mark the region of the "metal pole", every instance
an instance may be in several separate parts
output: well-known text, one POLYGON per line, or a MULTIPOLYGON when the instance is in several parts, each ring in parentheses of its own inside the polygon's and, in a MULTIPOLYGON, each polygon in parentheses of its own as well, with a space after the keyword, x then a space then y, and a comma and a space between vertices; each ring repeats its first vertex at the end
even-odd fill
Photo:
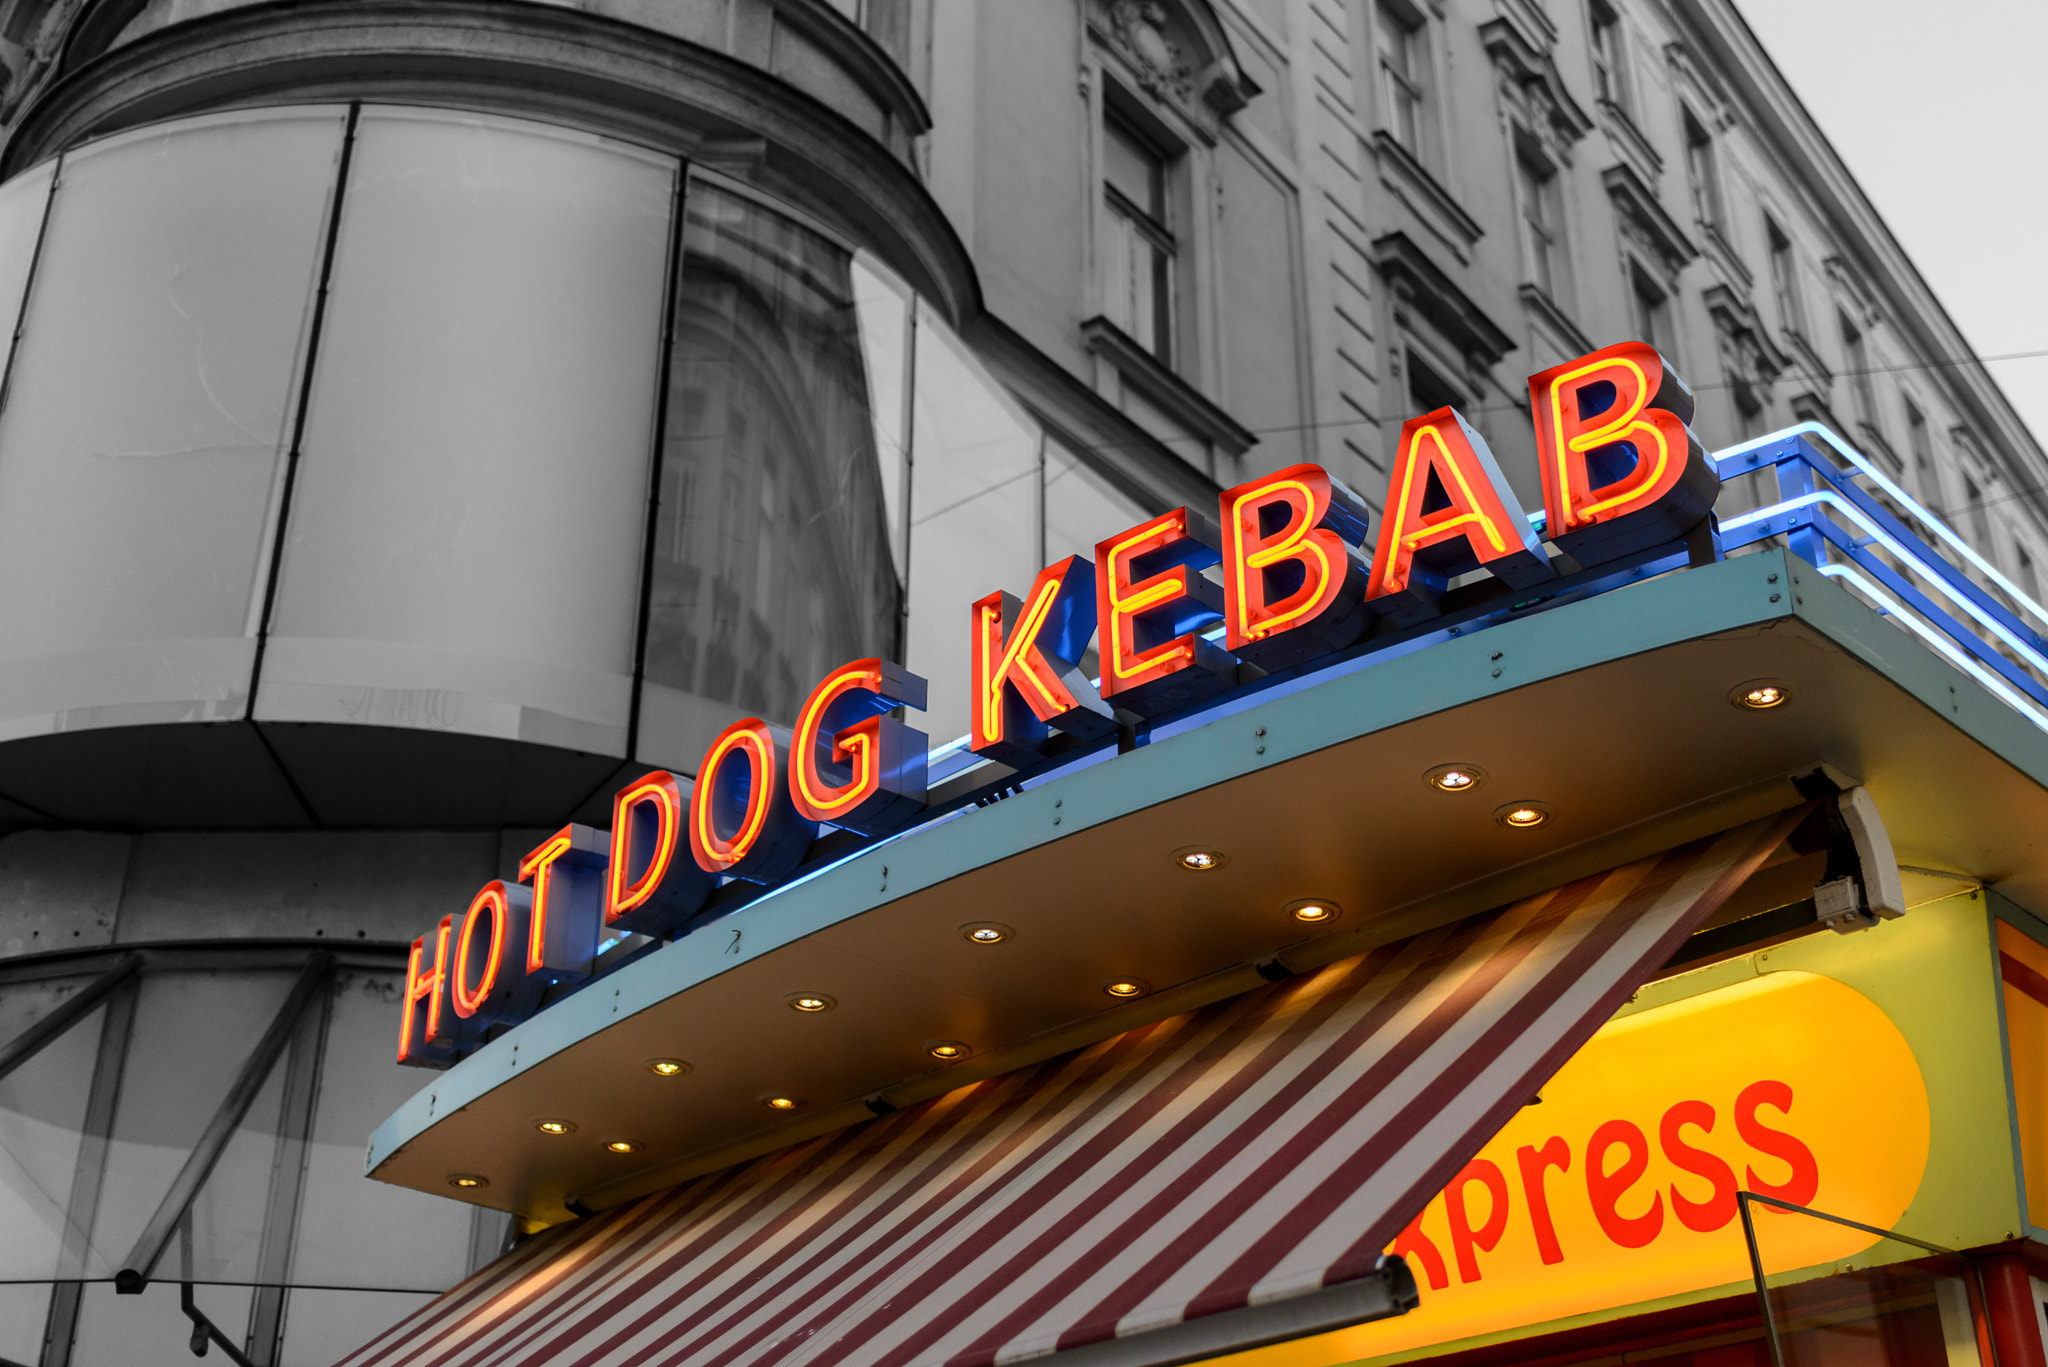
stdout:
POLYGON ((0 1046, 0 1078, 4 1078, 78 1023, 110 993, 138 971, 141 965, 140 957, 132 953, 123 956, 108 970, 79 990, 67 1001, 11 1042, 0 1046))
POLYGON ((140 1294, 183 1217, 213 1169, 291 1037, 304 1010, 311 1003, 333 963, 333 954, 323 950, 312 953, 293 989, 251 1054, 127 1259, 114 1278, 118 1294, 140 1294))
POLYGON ((1783 1351, 1769 1295, 1750 1208, 1753 1197, 1750 1192, 1742 1191, 1737 1194, 1739 1211, 1759 1304, 1766 1331, 1767 1345, 1773 1367, 1786 1367, 1783 1351))

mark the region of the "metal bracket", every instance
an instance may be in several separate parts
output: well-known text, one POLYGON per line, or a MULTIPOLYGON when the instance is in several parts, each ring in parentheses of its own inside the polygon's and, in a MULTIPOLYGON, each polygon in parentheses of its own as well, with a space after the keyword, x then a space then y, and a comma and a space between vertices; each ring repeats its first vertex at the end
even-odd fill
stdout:
POLYGON ((115 1287, 117 1294, 141 1294, 157 1263, 292 1036, 303 1013, 335 962, 331 953, 321 949, 310 955, 295 985, 251 1053, 133 1249, 116 1274, 115 1287))
POLYGON ((218 1346, 229 1359, 239 1367, 257 1367, 195 1304, 193 1284, 185 1281, 181 1286, 181 1310, 192 1322, 192 1331, 189 1345, 193 1356, 202 1357, 206 1355, 209 1342, 218 1346))
POLYGON ((1812 890, 1816 921, 1844 935, 1874 927, 1879 921, 1903 916, 1906 909, 1902 879, 1893 849, 1875 802, 1867 789, 1857 785, 1824 802, 1817 813, 1827 827, 1829 856, 1826 879, 1812 890))

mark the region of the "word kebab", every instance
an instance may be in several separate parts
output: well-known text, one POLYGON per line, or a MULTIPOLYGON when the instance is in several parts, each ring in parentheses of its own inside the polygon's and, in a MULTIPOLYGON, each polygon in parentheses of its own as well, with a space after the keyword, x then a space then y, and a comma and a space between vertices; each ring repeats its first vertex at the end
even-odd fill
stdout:
MULTIPOLYGON (((1035 769, 1171 715, 1183 717, 1276 670, 1302 671, 1373 638, 1434 620, 1455 577, 1481 571, 1516 593, 1674 543, 1704 527, 1720 483, 1691 427, 1693 393, 1650 345, 1625 341, 1529 378, 1546 523, 1539 539, 1478 431, 1448 406, 1405 423, 1377 536, 1367 557, 1369 510, 1360 497, 1316 464, 1293 465, 1221 492, 1215 514, 1181 506, 1099 543, 1094 561, 1075 554, 1042 569, 1021 599, 1001 589, 971 604, 971 751, 1016 770, 1035 769), (1092 642, 1101 661, 1098 684, 1079 665, 1092 642)), ((601 948, 627 933, 669 938, 685 932, 722 882, 773 886, 793 876, 824 827, 873 838, 891 835, 927 816, 927 737, 892 714, 927 707, 927 681, 881 659, 861 659, 833 671, 804 701, 793 730, 755 717, 734 722, 709 745, 694 782, 651 771, 616 793, 609 833, 572 823, 528 853, 514 881, 493 881, 410 948, 398 1062, 441 1068, 542 1007, 552 989, 592 978, 601 948)))

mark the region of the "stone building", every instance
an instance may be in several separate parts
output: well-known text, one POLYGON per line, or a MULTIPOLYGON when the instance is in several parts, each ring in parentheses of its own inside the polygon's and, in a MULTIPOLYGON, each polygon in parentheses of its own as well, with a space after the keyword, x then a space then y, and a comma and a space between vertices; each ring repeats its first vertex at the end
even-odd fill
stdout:
POLYGON ((406 945, 567 820, 609 825, 608 793, 648 767, 692 773, 711 735, 748 711, 786 721, 812 679, 855 654, 894 656, 933 681, 932 740, 964 731, 965 603, 1148 515, 1291 462, 1317 460, 1376 500, 1400 422, 1446 402, 1470 415, 1536 507, 1523 376, 1624 336, 1655 341, 1697 387, 1710 448, 1811 418, 1851 436, 2031 591, 2044 548, 2038 448, 1728 3, 1582 0, 377 0, 7 0, 0 8, 0 308, 11 328, 0 427, 0 1230, 0 1359, 49 1367, 158 1362, 211 1331, 260 1364, 324 1364, 498 1252, 512 1233, 502 1216, 360 1180, 368 1131, 431 1076, 391 1065, 406 945))

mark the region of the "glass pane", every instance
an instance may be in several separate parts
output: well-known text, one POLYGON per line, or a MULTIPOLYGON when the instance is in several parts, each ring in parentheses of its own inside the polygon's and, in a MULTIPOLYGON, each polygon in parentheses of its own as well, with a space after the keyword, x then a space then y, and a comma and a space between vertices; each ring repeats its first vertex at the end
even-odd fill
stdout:
MULTIPOLYGON (((0 690, 15 734, 57 726, 62 708, 124 707, 123 721, 239 717, 247 687, 252 601, 270 541, 268 522, 296 393, 296 376, 343 126, 336 110, 222 116, 114 138, 66 155, 0 420, 0 581, 38 587, 0 597, 0 690)), ((15 253, 26 224, 0 227, 0 253, 15 253)), ((16 217, 33 209, 33 195, 7 204, 16 217)))
POLYGON ((50 162, 21 174, 0 187, 0 369, 11 357, 14 339, 57 163, 50 162))
POLYGON ((1133 206, 1159 220, 1164 220, 1163 189, 1164 173, 1162 159, 1134 133, 1112 118, 1105 122, 1105 180, 1133 206))
MULTIPOLYGON (((870 399, 891 377, 867 372, 862 345, 871 336, 887 352, 889 320, 858 310, 851 256, 845 249, 771 209, 708 184, 693 183, 687 201, 684 266, 678 292, 647 642, 641 759, 694 771, 718 729, 743 712, 789 724, 815 681, 852 658, 895 655, 900 593, 890 538, 888 497, 876 445, 879 424, 902 420, 878 417, 870 399)), ((901 393, 900 359, 893 383, 901 393)))
POLYGON ((853 291, 867 375, 881 485, 887 514, 890 546, 900 584, 908 547, 904 502, 908 489, 910 397, 909 378, 913 297, 907 287, 873 262, 857 257, 852 268, 853 291))
MULTIPOLYGON (((70 1197, 102 1020, 104 1005, 53 1041, 0 1082, 0 1231, 0 1282, 56 1276, 66 1207, 70 1197)), ((14 1040, 92 980, 83 976, 8 985, 0 990, 0 1042, 14 1040)), ((0 1327, 17 1307, 13 1301, 0 1305, 0 1327)), ((0 1345, 0 1357, 19 1357, 0 1345)))
POLYGON ((1875 1238, 1844 1221, 1747 1200, 1755 1240, 1752 1266, 1765 1284, 1775 1348, 1783 1367, 1981 1367, 1973 1301, 1980 1294, 1970 1265, 1964 1257, 1888 1237, 1875 1238), (1839 1261, 1843 1251, 1861 1245, 1874 1245, 1856 1254, 1856 1262, 1877 1264, 1831 1275, 1812 1276, 1815 1267, 1839 1261))
MULTIPOLYGON (((288 995, 295 972, 154 972, 143 977, 124 1064, 86 1275, 110 1278, 126 1259, 237 1077, 246 1059, 288 995)), ((275 1142, 280 1090, 275 1069, 193 1204, 191 1251, 175 1236, 159 1264, 163 1276, 180 1276, 188 1266, 196 1280, 246 1280, 252 1275, 275 1142)))
POLYGON ((51 1287, 46 1284, 0 1285, 0 1357, 17 1364, 26 1364, 38 1361, 46 1327, 51 1287))
POLYGON ((913 445, 910 611, 906 666, 931 681, 931 708, 921 723, 936 744, 964 735, 968 725, 969 604, 998 589, 1022 596, 1041 566, 1038 505, 1039 433, 928 308, 919 307, 913 445))
POLYGON ((1145 520, 1148 514, 1083 461, 1049 436, 1046 443, 1044 486, 1045 558, 1049 563, 1071 554, 1079 554, 1093 560, 1098 543, 1145 520))
POLYGON ((290 1293, 280 1367, 329 1367, 432 1299, 429 1295, 300 1289, 290 1293))
MULTIPOLYGON (((110 1283, 85 1286, 70 1361, 80 1367, 91 1365, 162 1364, 190 1360, 189 1342, 193 1324, 181 1311, 179 1286, 172 1282, 152 1282, 140 1296, 118 1295, 110 1283)), ((193 1301, 239 1347, 245 1340, 253 1291, 242 1287, 196 1287, 193 1301)), ((216 1348, 209 1347, 208 1362, 218 1361, 216 1348)))
POLYGON ((507 120, 409 111, 365 111, 357 136, 258 715, 268 718, 425 725, 621 754, 627 718, 675 162, 612 143, 507 120))
MULTIPOLYGON (((308 1152, 291 1277, 295 1285, 445 1291, 466 1274, 473 1209, 466 1204, 366 1179, 362 1159, 370 1132, 423 1085, 419 1072, 394 1066, 399 996, 398 975, 338 969, 333 980, 332 1007, 308 1152)), ((302 1292, 294 1292, 287 1316, 288 1340, 299 1324, 302 1292)), ((365 1324, 347 1348, 366 1339, 376 1326, 365 1324)))

